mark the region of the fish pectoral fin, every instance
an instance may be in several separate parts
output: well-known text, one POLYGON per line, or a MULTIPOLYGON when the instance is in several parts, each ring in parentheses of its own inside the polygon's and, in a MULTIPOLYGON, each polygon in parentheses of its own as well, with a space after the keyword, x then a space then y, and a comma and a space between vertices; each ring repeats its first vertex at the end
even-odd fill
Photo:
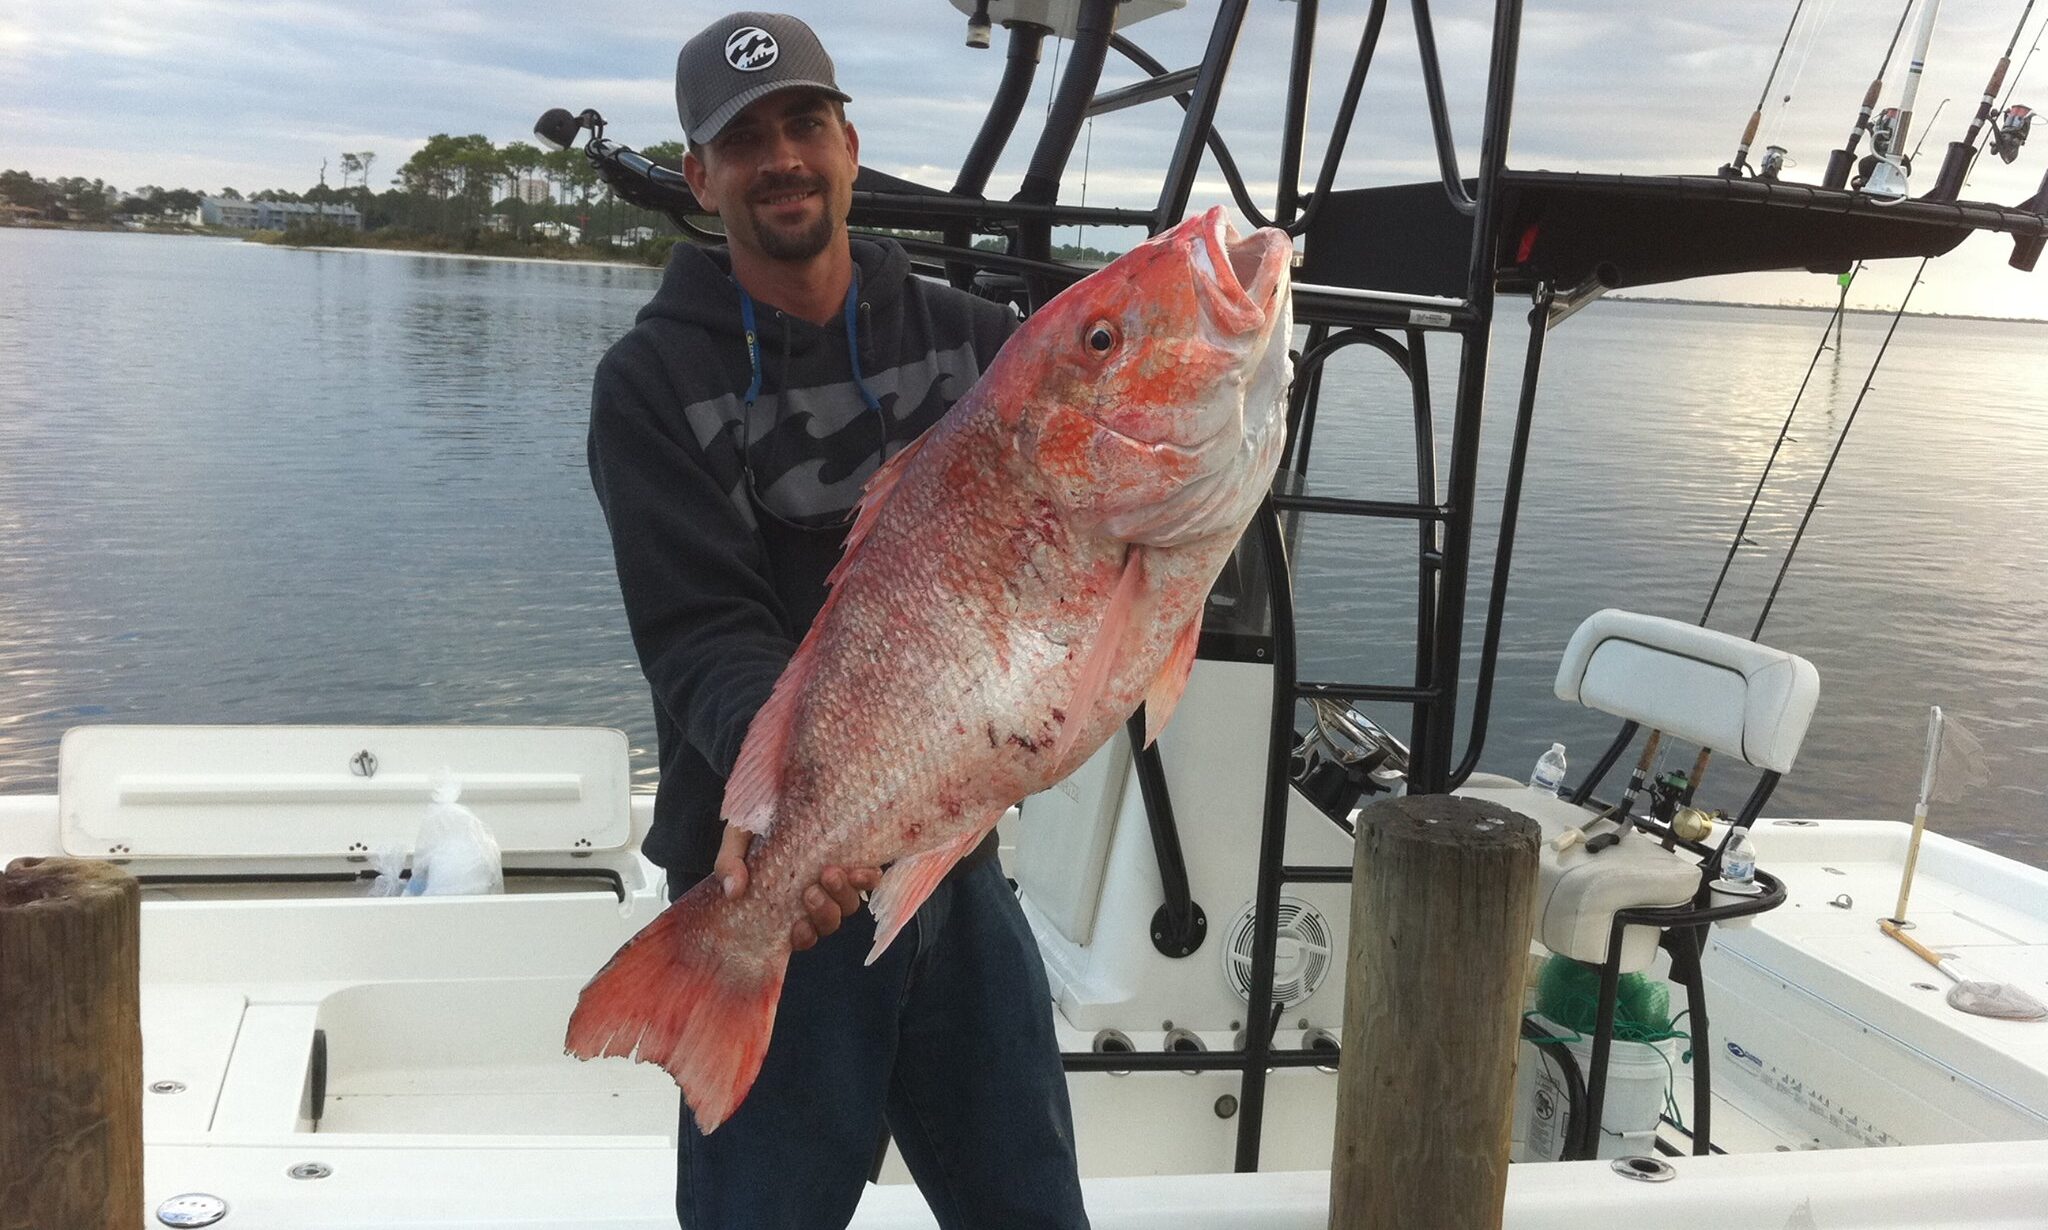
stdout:
POLYGON ((1201 618, 1199 612, 1180 633, 1160 671, 1149 688, 1145 699, 1146 729, 1146 746, 1153 744, 1169 719, 1183 694, 1191 672, 1200 636, 1201 618))
POLYGON ((1109 603, 1064 711, 1065 716, 1051 763, 1062 766, 1109 685, 1144 584, 1144 551, 1136 546, 1128 548, 1123 568, 1109 603))
POLYGON ((901 859, 888 868, 876 890, 870 896, 869 907, 876 920, 877 936, 864 964, 871 965, 890 944, 954 866, 977 846, 999 817, 998 813, 988 821, 956 841, 901 859))
POLYGON ((782 793, 789 740, 797 710, 797 700, 810 673, 809 640, 801 647, 750 724, 724 793, 721 815, 728 824, 759 835, 766 835, 772 826, 782 793))

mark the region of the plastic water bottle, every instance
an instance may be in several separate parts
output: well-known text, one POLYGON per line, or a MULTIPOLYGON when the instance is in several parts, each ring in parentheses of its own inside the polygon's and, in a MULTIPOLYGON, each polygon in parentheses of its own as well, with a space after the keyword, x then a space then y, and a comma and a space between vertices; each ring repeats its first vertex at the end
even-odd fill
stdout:
POLYGON ((1557 795, 1562 792, 1567 768, 1565 749, 1563 743, 1555 743, 1536 762, 1528 783, 1532 788, 1549 795, 1557 795))
POLYGON ((1755 844, 1747 828, 1738 828, 1723 852, 1722 873, 1723 878, 1733 883, 1746 885, 1754 882, 1756 862, 1755 844))

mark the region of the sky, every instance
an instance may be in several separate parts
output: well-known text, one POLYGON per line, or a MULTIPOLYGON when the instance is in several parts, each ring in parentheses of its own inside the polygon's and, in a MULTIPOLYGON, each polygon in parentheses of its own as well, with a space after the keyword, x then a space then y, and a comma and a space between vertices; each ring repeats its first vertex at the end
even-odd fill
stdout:
MULTIPOLYGON (((342 151, 374 151, 373 184, 381 187, 430 133, 482 133, 497 143, 526 138, 545 108, 598 109, 614 137, 637 147, 678 137, 672 75, 677 47, 728 7, 704 0, 585 0, 572 4, 495 0, 0 0, 0 166, 50 178, 80 174, 122 186, 305 190, 325 175, 337 184, 342 151)), ((1527 0, 1509 166, 1622 173, 1706 173, 1731 159, 1799 0, 1527 0)), ((989 52, 964 47, 965 17, 947 0, 783 0, 783 7, 812 22, 835 57, 867 165, 941 187, 950 185, 1003 68, 1003 32, 989 52)), ((1843 141, 1899 17, 1898 0, 1805 0, 1757 141, 1789 147, 1792 179, 1818 180, 1829 150, 1843 141)), ((1436 177, 1408 6, 1395 2, 1339 179, 1343 187, 1436 177)), ((1943 99, 1915 184, 1924 192, 1947 141, 1959 139, 2026 0, 1949 0, 1942 8, 1916 110, 1918 131, 1943 99)), ((1255 193, 1270 201, 1294 3, 1254 0, 1219 122, 1255 193)), ((1094 120, 1075 156, 1090 204, 1149 206, 1176 130, 1179 108, 1160 102, 1094 120)), ((1981 234, 1932 266, 1913 299, 1914 310, 2048 318, 2048 264, 2031 276, 2006 267, 2010 241, 1981 234)), ((1438 0, 1435 20, 1464 172, 1474 171, 1492 7, 1480 0, 1438 0)), ((1312 176, 1367 6, 1364 0, 1324 0, 1309 144, 1312 176)), ((1127 27, 1131 38, 1172 68, 1199 61, 1218 0, 1142 0, 1167 12, 1127 27)), ((1794 273, 1693 280, 1654 293, 1748 301, 1833 304, 1832 277, 1794 273)), ((2040 189, 2048 152, 2048 122, 2014 166, 1984 157, 1964 195, 2015 205, 2040 189)), ((1063 44, 1054 44, 990 195, 1009 195, 1021 178, 1063 44)), ((1895 308, 1917 262, 1889 261, 1857 281, 1852 307, 1895 308)), ((2048 47, 2012 96, 2048 112, 2048 47)), ((1222 181, 1208 165, 1193 204, 1227 200, 1222 181)), ((1112 54, 1106 86, 1136 80, 1137 71, 1112 54)), ((2042 5, 2018 45, 2015 69, 2048 15, 2042 5)), ((1087 243, 1122 248, 1136 234, 1090 232, 1087 243)), ((1903 47, 1884 98, 1892 106, 1905 82, 1903 47)), ((1074 174, 1065 200, 1081 199, 1082 179, 1074 174)), ((1043 7, 1073 0, 997 0, 1043 7)))

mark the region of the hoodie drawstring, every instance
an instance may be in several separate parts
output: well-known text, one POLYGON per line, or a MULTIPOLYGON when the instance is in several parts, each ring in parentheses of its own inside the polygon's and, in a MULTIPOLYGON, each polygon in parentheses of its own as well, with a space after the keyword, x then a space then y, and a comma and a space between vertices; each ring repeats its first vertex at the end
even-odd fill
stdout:
MULTIPOLYGON (((866 408, 874 413, 881 433, 880 459, 888 458, 889 422, 883 406, 865 381, 861 356, 861 334, 869 316, 868 304, 858 299, 861 285, 860 271, 856 265, 849 285, 843 311, 850 367, 854 383, 866 408)), ((754 407, 763 390, 764 373, 755 302, 736 278, 731 280, 739 295, 743 330, 750 366, 750 382, 743 395, 742 437, 739 451, 742 471, 751 492, 754 485, 750 456, 754 407)), ((790 329, 786 315, 778 311, 777 316, 783 323, 782 352, 783 374, 782 387, 787 388, 787 370, 791 346, 790 329)))

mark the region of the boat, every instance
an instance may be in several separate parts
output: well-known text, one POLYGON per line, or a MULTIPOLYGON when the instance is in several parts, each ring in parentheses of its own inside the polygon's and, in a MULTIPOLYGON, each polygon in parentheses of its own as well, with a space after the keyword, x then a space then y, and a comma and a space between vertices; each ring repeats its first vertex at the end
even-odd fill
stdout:
MULTIPOLYGON (((1386 0, 1369 4, 1328 152, 1303 190, 1309 57, 1337 19, 1297 0, 1277 200, 1254 201, 1214 124, 1250 0, 1220 0, 1203 61, 1169 70, 1132 42, 1138 22, 1183 19, 1179 0, 952 0, 976 39, 1007 29, 1006 72, 957 181, 944 190, 863 169, 855 188, 854 225, 896 230, 929 273, 1031 309, 1083 272, 1052 257, 1052 229, 1075 224, 1161 228, 1185 215, 1205 156, 1224 172, 1240 215, 1298 236, 1295 313, 1303 337, 1282 479, 1210 600, 1188 693, 1157 745, 1115 739, 1070 779, 1004 819, 1004 852, 1053 983, 1091 1217, 1100 1230, 1304 1230, 1329 1224, 1339 1073, 1346 1057, 1345 1006, 1356 832, 1387 799, 1448 794, 1525 815, 1542 833, 1530 967, 1575 971, 1592 993, 1584 1030, 1529 1005, 1504 1226, 1999 1227, 2048 1223, 2048 1024, 1958 1010, 1937 970, 1879 929, 1912 857, 1912 936, 1984 981, 2048 997, 2048 873, 1901 822, 1771 811, 1826 686, 1808 662, 1765 644, 1630 610, 1595 610, 1556 655, 1558 700, 1612 716, 1615 743, 1565 794, 1480 772, 1536 391, 1550 334, 1604 293, 1717 274, 1940 256, 1976 230, 2008 234, 2023 268, 2048 240, 2048 193, 2017 204, 1875 196, 1744 175, 1644 176, 1513 170, 1507 164, 1523 3, 1494 3, 1478 166, 1461 168, 1428 0, 1413 0, 1413 29, 1441 174, 1417 185, 1341 187, 1336 173, 1367 75, 1382 63, 1386 0), (1300 678, 1289 548, 1312 520, 1339 516, 1413 523, 1414 672, 1395 681, 1300 678), (1318 431, 1321 364, 1354 345, 1385 354, 1412 382, 1418 489, 1386 500, 1311 494, 1299 482, 1318 431), (1177 103, 1178 140, 1150 210, 1062 203, 1077 133, 1090 113, 1177 103), (1521 386, 1504 420, 1514 444, 1497 488, 1483 488, 1478 456, 1494 322, 1509 303, 1529 310, 1521 386), (1072 45, 1022 191, 1008 201, 984 196, 1050 36, 1072 45), (1754 787, 1707 810, 1727 771, 1619 785, 1608 777, 1640 735, 1707 750, 1754 787), (1623 998, 1649 986, 1686 1008, 1650 1042, 1618 1034, 1623 998), (1478 509, 1500 516, 1488 591, 1471 593, 1478 509), (1447 347, 1458 378, 1449 407, 1434 404, 1427 371, 1447 347), (1139 67, 1135 85, 1101 88, 1111 51, 1139 67), (1736 834, 1760 838, 1753 875, 1727 864, 1736 834), (1407 706, 1413 720, 1397 734, 1359 706, 1407 706)), ((56 794, 0 796, 0 858, 63 856, 116 863, 140 881, 145 1203, 155 1225, 249 1227, 671 1227, 676 1091, 657 1068, 564 1057, 562 1028, 582 982, 666 904, 662 873, 638 853, 652 797, 632 792, 625 737, 608 729, 530 727, 101 726, 65 735, 56 794), (497 841, 505 892, 469 895, 374 895, 446 780, 497 841)), ((582 149, 616 192, 713 239, 679 174, 610 137, 598 112, 556 109, 536 131, 582 149)), ((933 1226, 899 1159, 884 1153, 854 1224, 866 1230, 933 1226)))

